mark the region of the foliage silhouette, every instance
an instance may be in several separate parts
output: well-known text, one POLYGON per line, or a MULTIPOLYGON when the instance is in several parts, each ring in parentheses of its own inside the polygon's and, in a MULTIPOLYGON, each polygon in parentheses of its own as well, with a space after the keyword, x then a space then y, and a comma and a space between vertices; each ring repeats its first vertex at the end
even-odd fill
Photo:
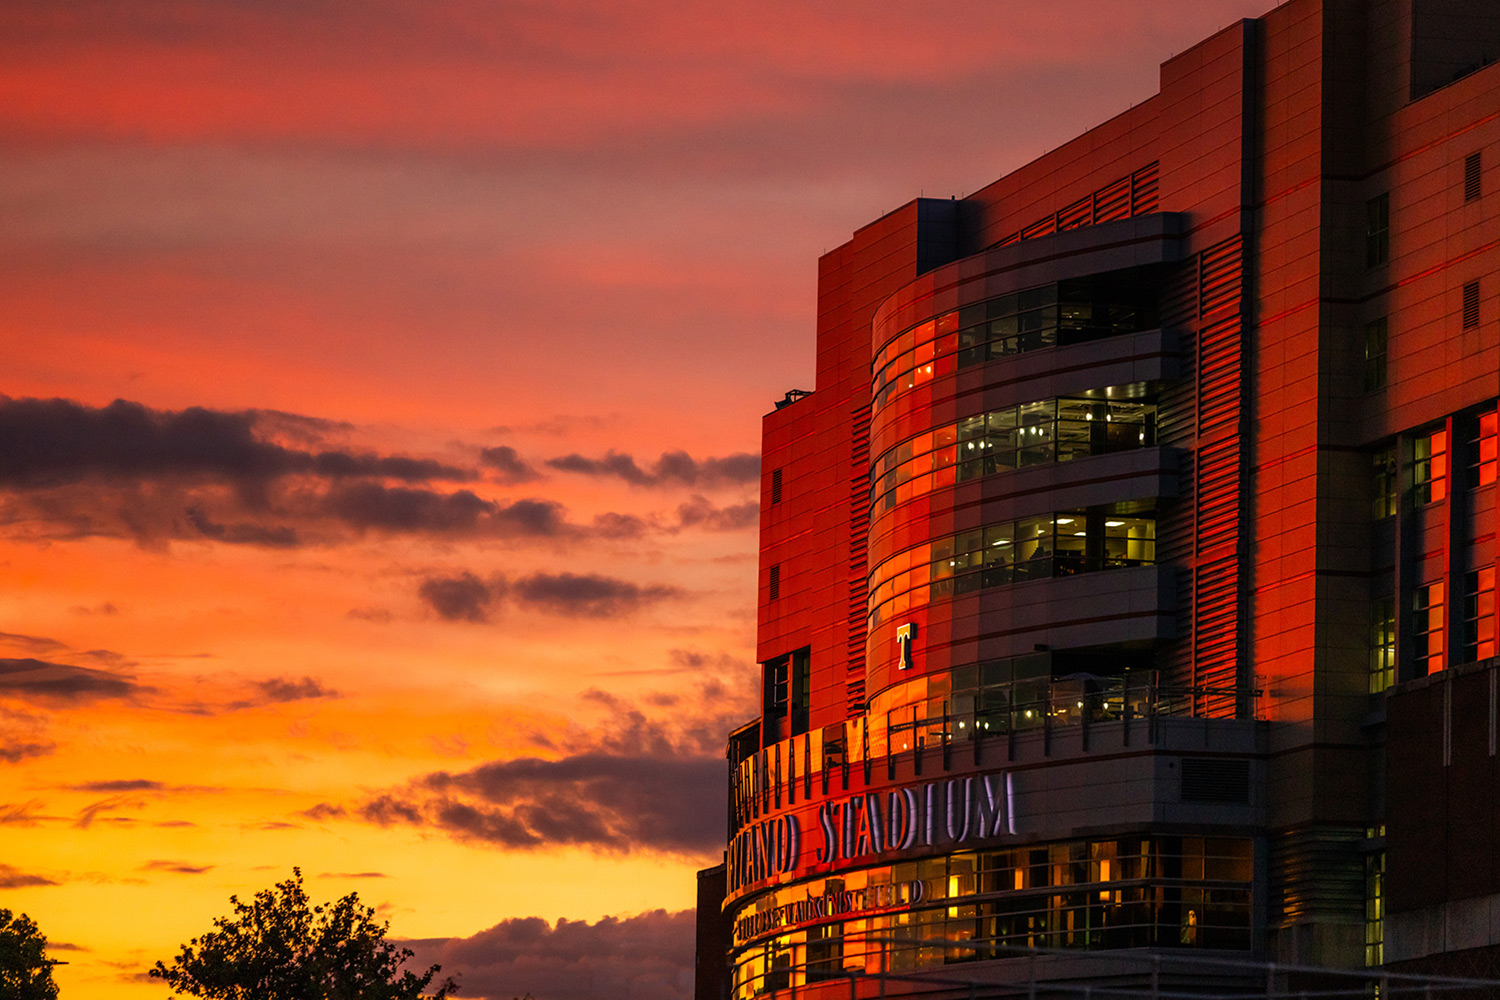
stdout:
POLYGON ((248 904, 231 895, 235 916, 215 919, 215 929, 185 945, 170 967, 158 961, 149 975, 164 980, 176 993, 218 1000, 442 1000, 457 991, 457 985, 448 977, 430 994, 424 992, 440 969, 436 964, 420 975, 400 968, 413 952, 385 941, 388 923, 375 923, 375 912, 352 893, 334 903, 310 906, 300 869, 293 868, 293 877, 255 895, 248 904))
POLYGON ((46 939, 32 920, 24 914, 15 917, 9 909, 0 909, 0 996, 10 1000, 54 1000, 58 995, 58 989, 52 977, 53 962, 45 956, 46 939))

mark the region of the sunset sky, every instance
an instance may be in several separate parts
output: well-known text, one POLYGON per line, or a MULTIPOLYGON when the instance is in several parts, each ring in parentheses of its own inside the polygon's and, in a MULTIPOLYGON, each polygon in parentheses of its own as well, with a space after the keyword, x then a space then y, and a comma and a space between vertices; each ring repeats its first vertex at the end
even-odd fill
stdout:
POLYGON ((669 1000, 691 992, 694 870, 718 862, 723 833, 723 734, 755 714, 753 641, 759 419, 788 388, 812 388, 816 257, 910 197, 963 195, 1154 93, 1160 61, 1275 0, 847 0, 747 3, 407 0, 5 0, 0 10, 0 907, 29 912, 52 941, 64 999, 165 997, 143 972, 253 892, 302 869, 315 900, 358 891, 422 956, 464 979, 464 997, 669 1000))

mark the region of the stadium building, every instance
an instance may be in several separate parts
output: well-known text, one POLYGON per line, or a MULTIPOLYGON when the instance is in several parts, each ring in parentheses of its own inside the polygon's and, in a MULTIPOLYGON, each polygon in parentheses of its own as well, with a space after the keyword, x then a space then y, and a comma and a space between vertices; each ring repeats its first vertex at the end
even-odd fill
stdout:
POLYGON ((758 633, 763 714, 728 736, 730 813, 724 865, 700 876, 699 997, 975 995, 1119 988, 1217 992, 1264 982, 1263 964, 1500 977, 1500 822, 1495 591, 1497 398, 1500 394, 1500 48, 1500 6, 1491 0, 1291 0, 1257 19, 1240 21, 1162 64, 1158 94, 964 199, 918 199, 869 224, 820 260, 815 388, 789 393, 764 420, 758 633))

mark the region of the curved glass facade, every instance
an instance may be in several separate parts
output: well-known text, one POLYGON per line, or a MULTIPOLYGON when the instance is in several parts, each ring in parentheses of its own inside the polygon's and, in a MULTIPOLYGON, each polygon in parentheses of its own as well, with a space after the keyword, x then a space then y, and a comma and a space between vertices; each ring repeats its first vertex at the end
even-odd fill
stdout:
POLYGON ((872 363, 872 407, 876 411, 898 396, 942 375, 996 358, 1155 328, 1158 324, 1156 268, 1139 268, 1044 285, 1004 295, 948 312, 904 330, 882 347, 872 363))
MULTIPOLYGON (((1045 514, 990 525, 935 540, 900 552, 880 563, 870 575, 868 604, 870 628, 913 607, 960 594, 1022 581, 1149 564, 1155 562, 1155 515, 1151 512, 1116 513, 1102 509, 1081 509, 1045 514)), ((1138 505, 1115 505, 1121 509, 1138 505)))
POLYGON ((949 855, 846 872, 768 892, 740 911, 734 927, 733 994, 736 1000, 850 975, 914 970, 1008 956, 1015 949, 1182 948, 1249 949, 1251 941, 1252 842, 1245 838, 1140 835, 1035 844, 996 850, 955 852, 949 855))
POLYGON ((953 483, 971 480, 999 472, 1155 445, 1155 401, 1124 397, 1145 394, 1141 387, 1111 387, 1092 394, 1030 402, 966 418, 909 438, 878 457, 871 468, 871 510, 879 512, 953 483))

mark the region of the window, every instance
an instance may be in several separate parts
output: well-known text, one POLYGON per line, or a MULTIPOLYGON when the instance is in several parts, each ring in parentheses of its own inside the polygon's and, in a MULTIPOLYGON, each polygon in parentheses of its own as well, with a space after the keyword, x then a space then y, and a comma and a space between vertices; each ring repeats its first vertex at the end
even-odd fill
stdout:
POLYGON ((1382 692, 1394 684, 1395 672, 1395 600, 1388 596, 1372 601, 1371 610, 1369 680, 1369 691, 1373 694, 1382 692))
POLYGON ((1467 156, 1465 161, 1464 182, 1465 202, 1471 202, 1479 199, 1482 193, 1481 186, 1482 164, 1480 151, 1467 156))
POLYGON ((1490 565, 1466 574, 1465 583, 1465 612, 1464 619, 1465 641, 1465 662, 1471 662, 1496 656, 1495 605, 1495 569, 1490 565))
POLYGON ((1388 323, 1384 316, 1367 324, 1365 331, 1365 347, 1364 388, 1367 393, 1384 387, 1387 382, 1387 357, 1388 323))
POLYGON ((1392 445, 1378 451, 1373 455, 1373 491, 1372 514, 1374 519, 1379 520, 1396 514, 1398 496, 1395 447, 1392 445))
POLYGON ((1446 496, 1447 449, 1447 434, 1445 430, 1436 430, 1413 439, 1412 481, 1414 502, 1419 505, 1442 501, 1446 496))
POLYGON ((771 475, 770 494, 770 501, 773 505, 782 502, 783 486, 783 470, 779 468, 772 471, 771 475))
POLYGON ((1389 258, 1389 194, 1383 194, 1366 202, 1366 267, 1374 267, 1387 262, 1389 258))
POLYGON ((763 709, 765 717, 769 720, 790 716, 789 727, 780 731, 782 737, 806 732, 810 694, 810 647, 805 647, 792 653, 775 658, 763 664, 763 709))
POLYGON ((1416 588, 1413 604, 1413 650, 1414 676, 1421 677, 1441 671, 1444 665, 1443 648, 1444 586, 1440 581, 1416 588))
POLYGON ((789 699, 789 676, 790 656, 783 656, 767 662, 763 666, 763 689, 764 715, 769 719, 784 716, 787 711, 789 699))
POLYGON ((1472 433, 1467 451, 1468 469, 1468 484, 1470 488, 1489 485, 1496 481, 1497 429, 1500 419, 1495 411, 1480 414, 1472 426, 1472 433))
POLYGON ((968 417, 923 433, 889 449, 871 464, 871 508, 886 510, 957 482, 964 482, 1026 466, 1068 461, 1117 451, 1152 447, 1156 440, 1156 404, 1139 384, 1104 388, 1095 395, 1044 400, 968 417))
POLYGON ((1462 292, 1462 324, 1464 329, 1473 329, 1479 326, 1480 316, 1479 283, 1477 281, 1464 284, 1462 292))
POLYGON ((1108 508, 1065 511, 977 528, 900 552, 879 564, 871 576, 868 604, 871 628, 889 617, 927 603, 1011 583, 1153 564, 1155 560, 1155 513, 1136 504, 1121 504, 1108 508))
POLYGON ((1383 888, 1385 869, 1385 852, 1381 851, 1365 856, 1365 963, 1368 968, 1383 965, 1383 917, 1384 913, 1383 888))
POLYGON ((779 599, 780 593, 780 565, 778 564, 770 567, 768 575, 768 597, 771 601, 779 599))

